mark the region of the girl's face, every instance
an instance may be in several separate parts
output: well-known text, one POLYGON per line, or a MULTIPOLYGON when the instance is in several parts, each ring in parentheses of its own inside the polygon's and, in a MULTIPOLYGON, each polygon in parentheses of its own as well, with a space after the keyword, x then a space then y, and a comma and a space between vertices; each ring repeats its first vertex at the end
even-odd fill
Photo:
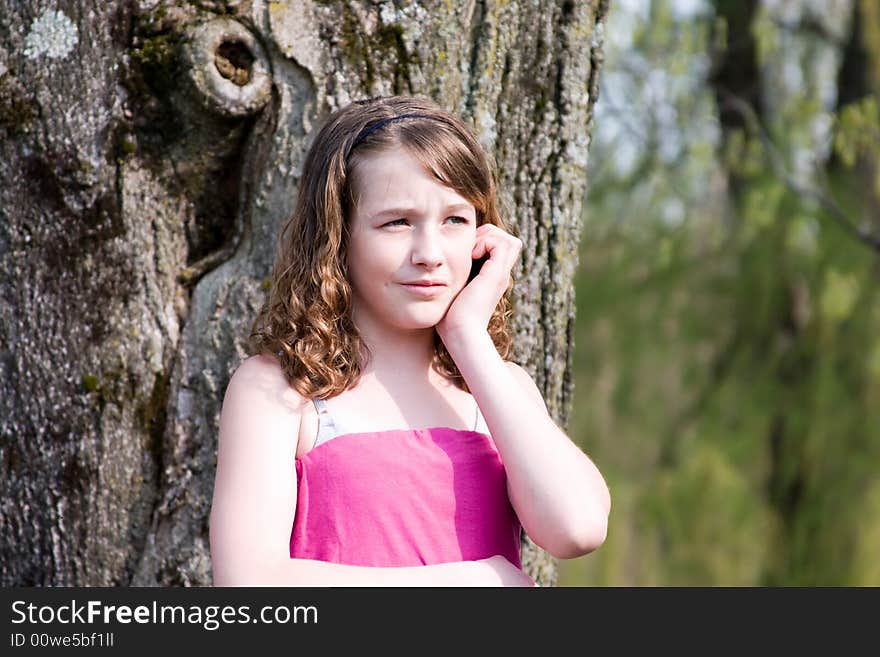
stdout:
POLYGON ((351 218, 348 258, 348 275, 352 286, 355 321, 398 329, 420 329, 433 327, 442 319, 454 298, 467 282, 471 267, 476 235, 476 210, 466 199, 438 182, 424 170, 419 162, 402 149, 366 157, 359 165, 360 201, 351 218))

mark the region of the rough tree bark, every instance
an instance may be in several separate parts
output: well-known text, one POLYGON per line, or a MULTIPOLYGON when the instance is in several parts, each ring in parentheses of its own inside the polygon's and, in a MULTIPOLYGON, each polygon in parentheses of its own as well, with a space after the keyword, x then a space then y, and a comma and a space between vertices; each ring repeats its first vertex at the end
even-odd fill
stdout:
MULTIPOLYGON (((0 491, 0 585, 203 585, 211 582, 207 533, 220 405, 228 379, 242 358, 246 330, 262 300, 280 222, 292 206, 309 131, 326 114, 355 98, 396 93, 426 95, 465 115, 498 163, 508 217, 525 243, 516 295, 517 360, 534 375, 556 420, 565 427, 572 398, 573 287, 586 163, 607 0, 544 2, 431 2, 343 0, 316 2, 133 0, 128 2, 0 0, 0 491)), ((555 581, 555 565, 546 555, 527 544, 524 554, 528 570, 545 585, 555 581)))

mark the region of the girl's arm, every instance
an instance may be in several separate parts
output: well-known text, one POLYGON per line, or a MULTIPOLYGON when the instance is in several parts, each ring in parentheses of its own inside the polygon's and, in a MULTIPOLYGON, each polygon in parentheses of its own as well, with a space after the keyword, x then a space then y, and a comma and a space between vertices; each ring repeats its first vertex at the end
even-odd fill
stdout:
POLYGON ((528 373, 514 363, 507 363, 500 357, 488 332, 483 329, 467 327, 448 332, 444 337, 444 341, 480 408, 504 464, 508 482, 508 495, 524 529, 534 542, 557 558, 574 558, 595 550, 605 541, 611 503, 609 490, 604 479, 594 464, 556 425, 548 413, 542 395, 528 373))
POLYGON ((420 567, 378 568, 342 565, 318 561, 289 558, 289 542, 297 501, 294 463, 300 419, 305 400, 289 386, 277 363, 272 358, 260 356, 248 359, 235 372, 227 388, 221 413, 217 467, 210 521, 210 539, 214 584, 220 586, 253 585, 353 586, 430 586, 529 585, 530 579, 502 557, 479 561, 459 562, 420 567))
POLYGON ((403 567, 375 567, 355 566, 303 559, 289 559, 275 562, 273 567, 262 568, 252 576, 235 578, 227 582, 214 582, 219 586, 267 586, 358 587, 362 586, 377 587, 381 586, 400 587, 462 587, 495 586, 526 587, 535 585, 531 579, 502 556, 498 556, 478 561, 465 561, 423 566, 403 567))

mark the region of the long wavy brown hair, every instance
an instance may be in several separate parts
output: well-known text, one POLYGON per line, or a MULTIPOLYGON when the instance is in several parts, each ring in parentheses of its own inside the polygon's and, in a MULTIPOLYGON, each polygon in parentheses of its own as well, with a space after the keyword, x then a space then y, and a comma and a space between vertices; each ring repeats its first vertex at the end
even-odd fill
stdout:
MULTIPOLYGON (((292 386, 305 398, 330 398, 357 384, 371 355, 352 320, 352 291, 347 275, 349 222, 357 201, 361 165, 369 156, 404 147, 440 183, 454 190, 475 207, 478 226, 488 222, 508 231, 499 214, 494 163, 461 119, 429 100, 415 97, 389 96, 355 102, 332 113, 315 136, 306 155, 295 210, 283 225, 267 297, 252 326, 248 342, 249 353, 276 356, 292 386), (396 119, 362 135, 379 121, 412 113, 428 117, 396 119)), ((488 331, 501 357, 508 359, 512 341, 507 322, 512 313, 510 298, 512 277, 488 324, 488 331)), ((435 330, 433 367, 465 391, 470 391, 454 361, 435 330)))

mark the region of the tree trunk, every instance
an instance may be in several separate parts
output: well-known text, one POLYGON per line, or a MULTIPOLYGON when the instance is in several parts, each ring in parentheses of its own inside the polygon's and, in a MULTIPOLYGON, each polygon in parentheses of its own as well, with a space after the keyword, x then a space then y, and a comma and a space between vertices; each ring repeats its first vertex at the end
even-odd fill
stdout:
MULTIPOLYGON (((229 377, 243 358, 245 334, 262 301, 281 222, 292 208, 309 131, 328 113, 356 98, 397 93, 430 96, 471 121, 482 144, 497 158, 506 217, 525 243, 515 299, 516 360, 534 375, 555 420, 565 427, 572 398, 573 285, 587 157, 607 0, 546 3, 517 2, 298 2, 145 0, 117 3, 71 1, 54 11, 38 0, 0 1, 0 484, 0 585, 210 585, 208 530, 220 406, 229 377)), ((555 583, 555 566, 546 554, 526 544, 525 568, 544 585, 555 583)))

